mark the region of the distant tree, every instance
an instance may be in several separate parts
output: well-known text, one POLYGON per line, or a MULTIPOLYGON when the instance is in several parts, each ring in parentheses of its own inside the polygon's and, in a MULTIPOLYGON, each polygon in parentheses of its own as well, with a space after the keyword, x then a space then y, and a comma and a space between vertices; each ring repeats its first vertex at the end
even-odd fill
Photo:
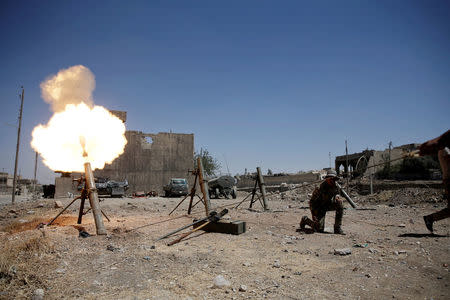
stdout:
POLYGON ((268 176, 272 176, 273 174, 272 170, 270 169, 268 169, 267 174, 268 176))
POLYGON ((201 158, 202 163, 205 175, 209 177, 214 176, 221 166, 217 159, 212 156, 209 152, 209 151, 205 149, 201 149, 200 152, 195 152, 194 155, 194 166, 197 167, 197 158, 201 158))

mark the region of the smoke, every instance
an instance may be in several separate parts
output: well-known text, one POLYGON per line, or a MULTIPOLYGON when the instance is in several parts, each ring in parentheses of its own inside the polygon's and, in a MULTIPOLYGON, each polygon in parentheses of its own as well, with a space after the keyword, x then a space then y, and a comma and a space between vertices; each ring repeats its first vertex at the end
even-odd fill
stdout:
POLYGON ((54 112, 58 112, 63 111, 68 104, 77 104, 84 103, 90 107, 94 106, 93 105, 92 93, 95 88, 95 76, 88 68, 82 65, 77 65, 69 68, 60 70, 56 75, 50 77, 40 85, 42 97, 46 102, 50 104, 54 112))
POLYGON ((86 66, 78 65, 60 71, 55 75, 50 77, 40 84, 43 99, 50 104, 54 113, 46 125, 40 124, 33 129, 31 145, 33 149, 40 153, 45 165, 51 169, 70 172, 75 171, 84 171, 84 162, 89 161, 93 169, 101 169, 123 153, 127 141, 125 135, 125 124, 117 117, 101 106, 94 105, 92 95, 95 85, 95 76, 86 66))

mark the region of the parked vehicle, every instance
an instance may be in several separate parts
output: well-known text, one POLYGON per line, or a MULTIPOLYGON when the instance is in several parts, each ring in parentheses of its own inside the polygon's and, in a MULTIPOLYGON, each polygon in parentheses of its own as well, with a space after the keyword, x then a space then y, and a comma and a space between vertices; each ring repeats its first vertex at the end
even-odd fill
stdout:
MULTIPOLYGON (((106 178, 95 178, 95 183, 97 191, 99 196, 122 197, 125 195, 125 192, 128 188, 128 181, 126 180, 122 182, 110 180, 106 178)), ((80 191, 84 188, 84 183, 79 183, 77 187, 78 191, 80 191)))
POLYGON ((234 200, 237 196, 236 191, 236 179, 233 177, 229 175, 225 175, 210 180, 208 181, 208 185, 209 193, 211 198, 220 198, 218 197, 223 196, 227 199, 229 199, 230 194, 234 200))
POLYGON ((98 178, 96 181, 96 186, 99 196, 108 195, 111 197, 123 197, 125 194, 125 192, 128 188, 128 181, 126 180, 122 182, 104 179, 98 178))
POLYGON ((165 197, 176 196, 184 196, 188 194, 188 184, 186 179, 182 178, 173 178, 171 179, 170 179, 169 183, 163 187, 165 197))

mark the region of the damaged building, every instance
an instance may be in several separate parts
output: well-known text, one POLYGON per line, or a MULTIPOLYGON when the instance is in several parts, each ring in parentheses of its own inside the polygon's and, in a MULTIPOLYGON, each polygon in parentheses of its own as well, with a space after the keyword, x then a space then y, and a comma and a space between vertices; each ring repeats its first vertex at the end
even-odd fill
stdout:
MULTIPOLYGON (((163 185, 167 184, 170 178, 188 178, 188 170, 193 170, 194 142, 194 134, 169 133, 163 132, 155 134, 136 131, 126 131, 125 135, 128 142, 123 153, 110 164, 105 165, 103 169, 94 171, 94 176, 120 181, 128 180, 129 186, 129 192, 142 191, 156 191, 161 193, 163 185)), ((124 122, 126 122, 126 112, 120 111, 110 111, 124 122)))
POLYGON ((188 178, 188 170, 193 170, 194 140, 194 134, 165 133, 151 134, 138 131, 127 131, 125 135, 128 142, 122 155, 115 159, 111 165, 105 165, 104 169, 94 171, 95 177, 101 177, 119 181, 128 180, 130 191, 156 191, 161 193, 163 185, 167 184, 170 178, 188 178))
MULTIPOLYGON (((170 178, 187 178, 189 182, 188 170, 193 170, 194 142, 194 134, 188 134, 160 132, 156 134, 137 131, 126 131, 125 135, 127 140, 127 145, 125 146, 124 153, 117 158, 110 164, 106 164, 104 168, 100 170, 95 170, 94 174, 96 178, 106 178, 111 180, 120 181, 127 180, 129 185, 128 193, 132 193, 138 191, 155 191, 161 194, 163 185, 167 184, 170 178)), ((61 174, 63 175, 55 180, 55 197, 67 197, 69 193, 77 193, 75 183, 71 182, 79 174, 61 174)), ((126 123, 127 113, 123 111, 110 111, 124 122, 126 123)))
POLYGON ((402 163, 402 159, 406 153, 417 150, 420 144, 406 144, 390 149, 386 149, 382 151, 372 150, 365 150, 361 152, 346 155, 336 156, 335 161, 335 168, 339 176, 340 175, 344 175, 349 171, 354 178, 362 175, 369 176, 383 169, 386 162, 391 160, 391 167, 402 163), (347 159, 348 161, 348 167, 347 164, 347 159))

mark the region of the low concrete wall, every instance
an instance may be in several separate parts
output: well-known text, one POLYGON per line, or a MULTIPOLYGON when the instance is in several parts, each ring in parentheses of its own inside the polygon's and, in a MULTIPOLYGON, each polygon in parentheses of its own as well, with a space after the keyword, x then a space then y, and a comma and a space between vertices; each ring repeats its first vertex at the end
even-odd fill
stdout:
MULTIPOLYGON (((71 177, 59 177, 55 178, 55 198, 60 198, 69 197, 69 192, 75 195, 79 195, 80 193, 77 189, 77 183, 73 181, 74 176, 72 173, 71 177)), ((79 174, 77 173, 77 177, 75 178, 79 178, 79 174)))
MULTIPOLYGON (((264 180, 266 186, 274 186, 282 184, 280 183, 295 184, 299 184, 305 182, 312 182, 320 179, 320 175, 315 173, 303 173, 305 174, 300 174, 280 176, 263 176, 264 180)), ((237 185, 238 188, 243 188, 254 187, 255 179, 247 177, 241 177, 237 185)))

